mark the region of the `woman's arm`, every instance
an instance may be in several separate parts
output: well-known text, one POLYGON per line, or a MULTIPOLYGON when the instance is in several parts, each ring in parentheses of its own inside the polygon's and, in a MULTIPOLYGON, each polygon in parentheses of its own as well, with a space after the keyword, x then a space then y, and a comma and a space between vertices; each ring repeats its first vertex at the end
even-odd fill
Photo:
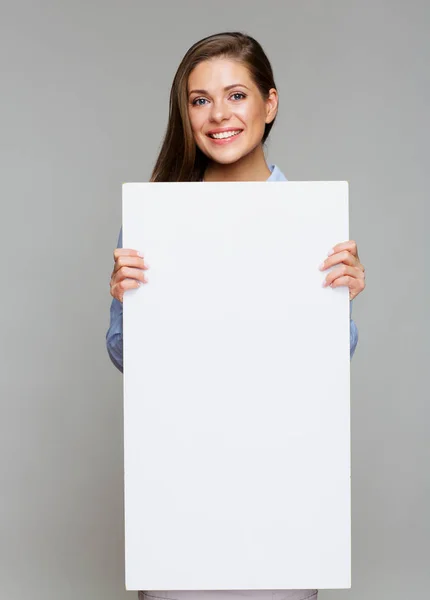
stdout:
POLYGON ((123 373, 123 314, 122 303, 117 300, 118 299, 113 298, 110 310, 110 325, 106 335, 106 345, 109 356, 113 364, 123 373))
POLYGON ((358 342, 358 330, 356 325, 352 318, 352 299, 350 302, 350 359, 352 359, 354 353, 358 342))
POLYGON ((365 279, 365 270, 364 266, 360 261, 356 242, 352 240, 347 241, 336 245, 329 251, 328 256, 320 266, 320 270, 324 271, 330 267, 335 266, 327 275, 323 285, 335 288, 341 286, 348 286, 349 290, 350 308, 350 358, 351 360, 358 342, 358 332, 357 327, 352 318, 352 302, 355 297, 364 290, 366 286, 365 279))
MULTIPOLYGON (((113 364, 123 373, 123 306, 121 302, 113 297, 110 309, 110 324, 106 336, 106 345, 109 356, 113 364)), ((121 227, 118 240, 117 248, 122 248, 122 229, 121 227)))

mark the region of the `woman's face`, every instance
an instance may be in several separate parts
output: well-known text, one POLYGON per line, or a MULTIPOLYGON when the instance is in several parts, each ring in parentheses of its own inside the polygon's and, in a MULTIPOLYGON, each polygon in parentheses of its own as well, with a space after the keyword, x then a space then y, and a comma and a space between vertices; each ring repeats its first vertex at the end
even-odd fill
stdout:
POLYGON ((265 101, 245 66, 234 60, 218 58, 200 62, 190 74, 188 82, 188 112, 195 141, 200 150, 211 160, 223 164, 231 164, 243 158, 261 144, 266 124, 271 122, 276 115, 277 105, 277 93, 275 89, 270 90, 269 98, 265 101))

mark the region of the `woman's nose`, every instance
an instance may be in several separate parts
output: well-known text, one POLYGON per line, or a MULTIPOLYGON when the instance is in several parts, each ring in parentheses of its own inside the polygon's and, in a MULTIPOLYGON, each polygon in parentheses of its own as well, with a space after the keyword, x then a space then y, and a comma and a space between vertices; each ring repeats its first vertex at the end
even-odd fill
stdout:
POLYGON ((218 122, 229 118, 231 113, 229 108, 226 104, 221 102, 216 104, 215 101, 212 105, 211 120, 218 122))

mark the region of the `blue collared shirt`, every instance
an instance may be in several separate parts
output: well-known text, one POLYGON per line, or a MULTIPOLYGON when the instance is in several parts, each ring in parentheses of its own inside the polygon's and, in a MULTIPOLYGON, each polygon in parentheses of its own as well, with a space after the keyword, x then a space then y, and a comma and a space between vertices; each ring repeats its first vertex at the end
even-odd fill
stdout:
MULTIPOLYGON (((123 304, 115 298, 113 298, 110 309, 110 324, 106 336, 107 351, 114 365, 122 372, 123 370, 123 304)), ((355 351, 358 340, 358 332, 356 324, 352 319, 352 300, 350 303, 350 357, 351 359, 355 351)), ((268 182, 275 181, 288 181, 285 176, 276 165, 270 165, 271 174, 267 180, 268 182)), ((122 228, 119 234, 117 247, 122 248, 122 228)))

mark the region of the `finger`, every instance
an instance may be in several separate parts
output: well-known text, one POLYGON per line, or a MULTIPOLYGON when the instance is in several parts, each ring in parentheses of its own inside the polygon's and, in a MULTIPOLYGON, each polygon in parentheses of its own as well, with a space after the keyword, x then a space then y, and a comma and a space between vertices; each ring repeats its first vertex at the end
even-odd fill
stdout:
POLYGON ((354 289, 354 278, 348 275, 346 275, 336 279, 332 284, 331 287, 333 288, 337 288, 343 286, 348 287, 349 293, 349 299, 351 300, 357 295, 358 291, 356 292, 354 289))
POLYGON ((148 281, 144 271, 140 268, 135 268, 126 266, 122 266, 118 271, 114 272, 113 278, 113 285, 117 284, 116 283, 126 279, 133 279, 145 283, 148 281))
POLYGON ((117 248, 113 251, 113 256, 115 261, 119 256, 130 256, 144 258, 144 254, 139 251, 133 249, 117 248))
POLYGON ((148 262, 142 258, 136 256, 124 255, 119 255, 115 261, 114 269, 114 273, 124 267, 132 267, 146 270, 150 268, 148 262))
POLYGON ((338 278, 332 283, 331 288, 337 288, 343 286, 347 286, 349 289, 349 299, 352 300, 360 293, 364 290, 365 286, 365 281, 361 278, 355 278, 347 275, 338 278))
POLYGON ((123 301, 123 296, 126 291, 139 288, 141 286, 141 282, 134 279, 124 279, 111 287, 111 295, 121 302, 123 301))
POLYGON ((345 250, 349 251, 358 258, 358 250, 356 242, 353 240, 349 240, 344 242, 337 244, 330 250, 329 255, 329 256, 335 253, 340 252, 345 250))
POLYGON ((329 273, 327 275, 323 283, 323 288, 333 284, 337 279, 347 276, 355 279, 359 279, 363 278, 363 274, 361 270, 344 264, 336 267, 329 273))
POLYGON ((338 264, 343 263, 347 265, 356 267, 360 264, 357 257, 347 250, 346 250, 335 253, 323 261, 319 268, 323 271, 332 266, 338 264))

